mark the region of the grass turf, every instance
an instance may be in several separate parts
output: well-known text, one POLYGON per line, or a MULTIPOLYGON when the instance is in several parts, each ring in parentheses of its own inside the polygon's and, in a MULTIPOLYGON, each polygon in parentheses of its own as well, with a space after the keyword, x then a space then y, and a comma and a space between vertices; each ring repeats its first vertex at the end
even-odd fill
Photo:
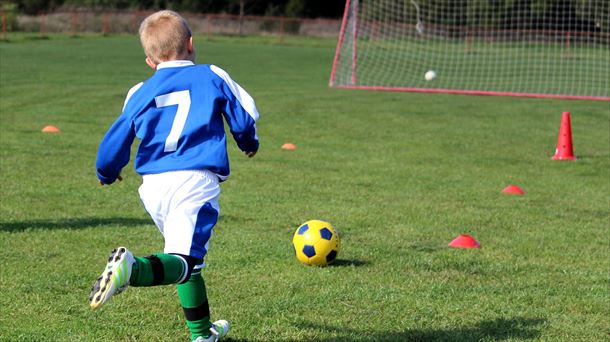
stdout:
MULTIPOLYGON (((610 108, 608 102, 596 102, 373 92, 329 89, 327 83, 335 42, 322 40, 275 41, 265 38, 222 38, 209 41, 197 39, 198 62, 218 64, 254 96, 262 116, 258 125, 262 150, 249 161, 230 143, 233 174, 223 186, 221 218, 212 241, 205 275, 213 317, 232 320, 232 341, 380 341, 481 340, 604 341, 609 335, 608 269, 610 108), (313 218, 330 221, 342 233, 342 250, 335 266, 320 268, 302 266, 294 258, 290 239, 298 224, 313 218), (570 111, 577 162, 552 161, 562 111, 570 111), (460 233, 471 233, 483 244, 480 250, 453 250, 446 244, 460 233), (528 193, 523 197, 499 193, 508 184, 518 184, 528 193), (296 151, 281 151, 284 142, 296 143, 296 151)), ((139 180, 131 164, 124 170, 124 182, 104 188, 97 186, 94 167, 97 144, 120 110, 127 89, 150 74, 135 36, 73 38, 54 36, 46 40, 22 38, 0 44, 0 193, 0 341, 105 341, 188 341, 175 287, 132 288, 95 313, 87 307, 88 292, 112 248, 123 244, 139 256, 162 250, 162 239, 136 197, 139 180), (43 134, 39 130, 49 123, 61 128, 60 134, 43 134)))

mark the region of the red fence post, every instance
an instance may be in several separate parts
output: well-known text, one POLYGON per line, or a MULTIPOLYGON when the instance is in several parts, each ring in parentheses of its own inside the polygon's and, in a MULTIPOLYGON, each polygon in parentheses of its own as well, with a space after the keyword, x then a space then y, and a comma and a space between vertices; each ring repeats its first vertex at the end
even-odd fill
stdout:
POLYGON ((77 15, 78 15, 76 11, 73 11, 71 14, 71 34, 73 37, 77 35, 77 15))
POLYGON ((285 29, 285 19, 283 15, 282 17, 280 17, 279 29, 280 41, 281 42, 283 42, 284 33, 285 29))
POLYGON ((132 29, 134 32, 138 32, 137 21, 138 12, 136 11, 134 11, 132 17, 132 29))
POLYGON ((39 36, 44 38, 46 27, 46 15, 45 13, 41 13, 40 18, 39 36))
POLYGON ((3 40, 6 40, 7 38, 7 17, 6 12, 2 11, 2 26, 3 40))
POLYGON ((108 33, 109 20, 108 16, 108 12, 104 12, 103 14, 102 21, 102 34, 105 35, 108 33))

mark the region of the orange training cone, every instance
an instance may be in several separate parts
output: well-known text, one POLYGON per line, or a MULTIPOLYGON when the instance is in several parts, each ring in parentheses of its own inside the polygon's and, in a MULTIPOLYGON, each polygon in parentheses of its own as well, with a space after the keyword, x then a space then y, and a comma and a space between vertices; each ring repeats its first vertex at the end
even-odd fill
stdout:
POLYGON ((296 145, 291 143, 286 143, 281 146, 281 147, 284 151, 285 150, 291 151, 296 149, 296 145))
POLYGON ((460 235, 452 241, 450 242, 448 246, 454 248, 481 248, 480 243, 471 236, 467 234, 464 234, 460 235))
POLYGON ((61 130, 57 127, 52 125, 47 125, 49 126, 45 126, 41 131, 45 133, 59 133, 60 131, 61 130))
POLYGON ((509 185, 502 190, 503 193, 520 195, 526 194, 525 193, 519 186, 515 185, 509 185))
POLYGON ((551 158, 554 160, 575 160, 576 158, 573 152, 572 138, 570 116, 570 112, 563 112, 561 122, 555 155, 551 158))

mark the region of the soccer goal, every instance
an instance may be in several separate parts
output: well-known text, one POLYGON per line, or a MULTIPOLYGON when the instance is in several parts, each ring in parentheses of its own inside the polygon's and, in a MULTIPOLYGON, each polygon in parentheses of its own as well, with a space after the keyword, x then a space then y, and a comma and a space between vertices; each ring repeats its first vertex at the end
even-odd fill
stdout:
POLYGON ((597 100, 610 101, 610 0, 347 0, 329 82, 331 87, 380 90, 534 97, 597 100))

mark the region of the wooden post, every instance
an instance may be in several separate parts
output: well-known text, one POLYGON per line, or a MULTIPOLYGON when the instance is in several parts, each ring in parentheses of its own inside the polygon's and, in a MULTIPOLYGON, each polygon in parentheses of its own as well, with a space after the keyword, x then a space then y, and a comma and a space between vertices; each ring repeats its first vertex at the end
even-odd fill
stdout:
POLYGON ((71 34, 74 38, 77 34, 77 15, 78 15, 76 11, 73 11, 71 15, 71 34))
POLYGON ((137 20, 138 12, 136 11, 134 11, 132 17, 132 28, 133 32, 138 32, 137 20))
POLYGON ((283 15, 282 17, 280 17, 279 29, 280 41, 281 42, 283 42, 284 33, 285 29, 285 19, 283 15))
POLYGON ((103 35, 107 35, 108 33, 109 27, 109 23, 108 12, 104 12, 103 14, 102 21, 102 31, 103 35))
POLYGON ((3 40, 7 40, 7 17, 6 12, 2 11, 2 26, 3 40))
POLYGON ((245 0, 240 0, 240 4, 239 19, 239 30, 238 35, 240 35, 240 37, 243 33, 243 24, 244 14, 245 0))
POLYGON ((39 35, 40 37, 44 37, 45 36, 46 24, 46 15, 45 13, 41 13, 40 16, 40 25, 39 29, 40 29, 39 35))

